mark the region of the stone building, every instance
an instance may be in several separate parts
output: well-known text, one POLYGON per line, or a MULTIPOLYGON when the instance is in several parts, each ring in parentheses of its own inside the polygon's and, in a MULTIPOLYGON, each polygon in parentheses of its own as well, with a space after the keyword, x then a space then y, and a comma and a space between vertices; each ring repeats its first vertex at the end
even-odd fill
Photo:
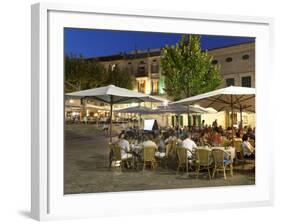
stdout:
MULTIPOLYGON (((164 78, 166 77, 161 76, 161 67, 160 63, 161 53, 161 49, 149 49, 145 51, 136 50, 128 53, 122 53, 114 55, 99 57, 98 61, 103 64, 105 68, 113 70, 117 67, 121 69, 127 69, 129 73, 135 78, 134 90, 148 94, 167 97, 164 90, 164 78)), ((213 49, 208 50, 208 52, 213 58, 212 63, 220 67, 220 73, 223 80, 221 88, 232 85, 236 86, 251 87, 255 87, 255 42, 249 42, 240 44, 213 49)), ((200 124, 202 120, 205 120, 205 124, 212 124, 213 120, 217 119, 219 124, 225 128, 230 125, 230 118, 232 115, 227 112, 221 112, 217 114, 195 115, 188 119, 186 115, 181 115, 176 118, 174 115, 163 118, 163 115, 158 116, 163 120, 158 123, 174 125, 177 118, 181 125, 196 125, 200 124)), ((252 126, 255 126, 255 114, 243 113, 243 124, 252 126)), ((240 117, 235 111, 234 116, 234 121, 238 126, 240 117)), ((90 57, 89 60, 93 60, 90 57)))

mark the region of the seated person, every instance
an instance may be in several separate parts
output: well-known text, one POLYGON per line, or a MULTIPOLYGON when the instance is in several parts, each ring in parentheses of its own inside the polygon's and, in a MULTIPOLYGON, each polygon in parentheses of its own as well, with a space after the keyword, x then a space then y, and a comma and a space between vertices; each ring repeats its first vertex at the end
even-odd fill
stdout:
POLYGON ((158 149, 159 150, 155 152, 155 156, 161 158, 163 158, 166 154, 166 146, 164 141, 164 137, 163 136, 159 136, 158 149))
POLYGON ((222 140, 221 137, 220 132, 219 134, 216 130, 213 134, 212 138, 212 142, 214 146, 220 146, 222 140))
POLYGON ((119 139, 118 144, 121 148, 121 158, 122 160, 130 158, 132 158, 132 154, 130 152, 129 154, 130 148, 129 142, 125 139, 125 135, 126 134, 122 133, 119 135, 119 139))
POLYGON ((255 153, 254 155, 255 148, 250 144, 249 140, 249 136, 246 134, 244 134, 242 138, 243 144, 242 142, 242 146, 244 157, 244 158, 249 159, 255 159, 255 153))
MULTIPOLYGON (((158 148, 155 142, 153 141, 152 140, 153 137, 150 135, 146 135, 144 138, 143 147, 144 151, 146 147, 151 147, 155 149, 155 152, 158 148)), ((156 155, 156 152, 155 153, 156 155)))
POLYGON ((182 143, 182 147, 183 147, 190 150, 187 151, 187 155, 188 159, 192 159, 192 153, 194 153, 197 147, 196 143, 191 139, 191 133, 188 133, 186 137, 183 141, 182 143))

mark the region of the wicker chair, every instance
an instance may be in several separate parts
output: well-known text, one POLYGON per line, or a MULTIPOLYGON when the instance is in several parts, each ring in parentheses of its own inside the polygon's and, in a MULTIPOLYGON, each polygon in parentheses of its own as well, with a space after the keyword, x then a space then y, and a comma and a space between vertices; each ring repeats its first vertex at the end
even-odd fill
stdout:
POLYGON ((232 162, 229 157, 227 160, 226 157, 230 156, 228 153, 223 150, 218 148, 214 148, 212 151, 212 153, 214 161, 214 168, 212 176, 213 179, 215 174, 215 173, 219 171, 223 171, 224 175, 224 179, 226 180, 226 170, 230 170, 231 177, 232 175, 233 177, 233 167, 232 162))
POLYGON ((210 159, 211 155, 211 151, 209 149, 203 148, 199 148, 196 150, 197 166, 197 179, 200 171, 206 169, 207 169, 209 178, 210 181, 211 179, 210 169, 211 167, 211 163, 210 159))
POLYGON ((255 148, 255 140, 254 139, 250 139, 249 141, 251 145, 255 148))
POLYGON ((240 139, 235 139, 234 141, 234 145, 236 157, 235 161, 238 162, 242 162, 243 166, 244 169, 245 161, 245 160, 242 147, 242 140, 240 139))
POLYGON ((187 149, 183 147, 177 147, 176 150, 178 160, 177 175, 179 171, 182 167, 183 168, 187 170, 188 169, 187 156, 187 149))
POLYGON ((121 147, 119 145, 115 144, 116 145, 110 145, 111 151, 111 155, 110 164, 112 164, 112 162, 118 162, 120 165, 121 171, 123 167, 124 169, 124 162, 126 162, 127 167, 129 166, 129 162, 132 162, 132 158, 130 158, 122 159, 121 154, 121 147))
POLYGON ((143 150, 143 170, 145 170, 147 164, 151 164, 150 165, 154 171, 155 171, 157 164, 157 162, 155 156, 155 151, 156 151, 154 147, 144 147, 143 150))
POLYGON ((162 157, 156 157, 156 161, 160 164, 159 165, 162 163, 166 164, 165 165, 166 170, 168 167, 168 162, 169 156, 171 149, 172 144, 169 143, 165 148, 165 155, 162 157))

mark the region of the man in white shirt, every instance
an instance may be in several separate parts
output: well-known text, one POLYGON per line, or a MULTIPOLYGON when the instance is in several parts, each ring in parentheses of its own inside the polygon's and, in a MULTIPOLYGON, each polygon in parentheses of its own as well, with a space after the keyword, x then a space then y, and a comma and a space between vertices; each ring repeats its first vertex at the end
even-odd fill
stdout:
POLYGON ((242 145, 243 153, 245 158, 254 159, 255 157, 255 148, 250 144, 249 140, 249 136, 246 134, 244 134, 242 138, 243 142, 242 145))
POLYGON ((187 137, 184 141, 183 139, 182 146, 183 147, 190 150, 189 152, 188 150, 187 152, 187 156, 189 160, 190 159, 192 158, 192 154, 190 151, 192 151, 192 152, 196 152, 195 151, 197 147, 196 143, 191 139, 191 133, 189 133, 188 132, 187 137))
POLYGON ((118 145, 121 147, 121 157, 122 161, 124 159, 132 158, 132 154, 130 152, 129 154, 130 148, 129 142, 125 139, 125 135, 122 133, 121 135, 120 133, 118 145))

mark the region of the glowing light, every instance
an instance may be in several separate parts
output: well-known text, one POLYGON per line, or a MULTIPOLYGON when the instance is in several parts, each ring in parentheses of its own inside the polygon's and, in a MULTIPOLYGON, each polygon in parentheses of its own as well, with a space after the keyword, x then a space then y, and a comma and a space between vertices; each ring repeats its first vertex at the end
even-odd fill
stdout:
POLYGON ((71 99, 69 101, 69 103, 73 104, 71 103, 75 102, 71 99))
POLYGON ((168 101, 166 99, 163 103, 164 106, 167 106, 168 105, 168 101))

